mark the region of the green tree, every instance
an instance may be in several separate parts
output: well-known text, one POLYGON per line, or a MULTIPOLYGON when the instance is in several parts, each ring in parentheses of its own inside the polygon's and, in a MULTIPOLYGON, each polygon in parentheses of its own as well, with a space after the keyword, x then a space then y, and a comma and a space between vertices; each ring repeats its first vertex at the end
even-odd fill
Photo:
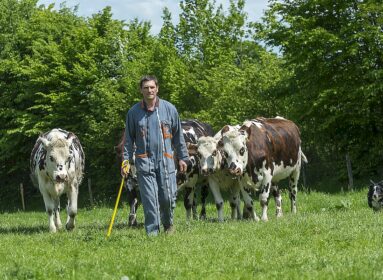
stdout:
POLYGON ((383 88, 381 83, 383 76, 383 18, 381 1, 375 0, 357 1, 299 0, 297 1, 271 1, 271 8, 266 14, 262 25, 258 25, 258 30, 264 40, 273 47, 280 47, 282 53, 293 74, 289 83, 295 90, 288 99, 293 105, 291 109, 294 115, 305 123, 306 131, 311 141, 332 153, 344 154, 349 152, 354 160, 354 167, 361 172, 374 170, 383 164, 383 124, 380 120, 383 115, 383 88))
MULTIPOLYGON (((160 40, 172 54, 172 63, 166 66, 164 70, 176 77, 176 82, 169 88, 172 92, 171 97, 184 118, 196 118, 210 123, 217 129, 228 123, 239 123, 248 118, 253 118, 259 115, 272 114, 277 111, 277 102, 270 102, 268 94, 281 78, 279 58, 274 55, 270 54, 254 41, 249 39, 251 29, 247 27, 246 22, 247 15, 244 9, 245 1, 231 1, 228 11, 224 11, 222 5, 216 7, 214 1, 200 0, 187 0, 180 3, 182 12, 177 26, 173 26, 168 9, 164 11, 164 23, 160 35, 160 40), (174 48, 179 57, 176 57, 172 48, 174 48)), ((167 64, 162 62, 162 66, 167 64)))
POLYGON ((86 175, 93 178, 94 188, 103 196, 103 188, 108 188, 109 192, 114 192, 110 185, 115 185, 119 179, 119 165, 114 148, 118 143, 123 131, 125 114, 127 110, 137 98, 137 82, 140 76, 148 71, 149 67, 145 61, 153 61, 150 31, 150 24, 133 21, 127 24, 112 18, 111 9, 108 7, 88 19, 76 16, 76 9, 62 7, 58 10, 53 10, 53 5, 36 7, 36 1, 25 1, 7 0, 6 5, 2 1, 0 14, 12 21, 12 27, 2 28, 0 35, 1 52, 0 61, 0 86, 2 90, 0 102, 1 162, 1 181, 4 186, 0 190, 5 193, 7 189, 16 186, 22 182, 29 187, 29 155, 38 135, 53 128, 58 127, 72 131, 80 137, 86 156, 86 175), (140 46, 151 46, 144 49, 140 46))

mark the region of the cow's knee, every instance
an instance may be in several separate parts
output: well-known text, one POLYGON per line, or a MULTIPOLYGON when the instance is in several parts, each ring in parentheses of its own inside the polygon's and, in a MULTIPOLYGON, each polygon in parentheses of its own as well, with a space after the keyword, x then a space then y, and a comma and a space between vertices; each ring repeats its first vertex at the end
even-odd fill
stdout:
POLYGON ((218 211, 222 210, 223 206, 223 202, 218 202, 217 204, 216 202, 216 207, 218 211))

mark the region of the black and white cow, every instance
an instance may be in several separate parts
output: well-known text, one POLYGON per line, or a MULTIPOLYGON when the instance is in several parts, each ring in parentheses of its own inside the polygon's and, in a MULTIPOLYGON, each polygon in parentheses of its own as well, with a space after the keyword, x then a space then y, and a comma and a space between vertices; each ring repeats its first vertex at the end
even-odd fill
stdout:
MULTIPOLYGON (((196 154, 199 161, 200 170, 201 174, 207 177, 215 202, 217 208, 218 218, 219 221, 223 221, 223 205, 224 201, 221 192, 222 191, 228 192, 231 209, 231 219, 242 218, 239 210, 240 204, 240 187, 239 180, 233 178, 234 176, 229 173, 224 167, 225 163, 221 150, 219 150, 218 145, 221 139, 222 132, 220 131, 213 137, 200 137, 196 145, 189 145, 192 154, 196 154)), ((239 129, 239 126, 226 126, 225 128, 231 130, 235 130, 239 129)))
POLYGON ((186 218, 190 220, 192 213, 195 219, 197 218, 196 203, 196 186, 201 186, 201 198, 202 206, 200 214, 201 219, 206 219, 206 200, 208 193, 208 182, 205 176, 201 176, 199 169, 198 158, 194 154, 190 152, 190 145, 196 144, 199 138, 206 136, 213 136, 214 134, 212 127, 208 124, 192 119, 194 120, 187 120, 181 121, 181 126, 183 130, 183 135, 188 148, 189 156, 190 161, 186 173, 177 173, 177 185, 179 189, 184 189, 185 192, 184 197, 184 204, 186 211, 186 218))
POLYGON ((60 129, 54 129, 38 137, 31 154, 30 161, 31 179, 35 186, 39 188, 44 200, 46 210, 48 214, 49 228, 50 232, 55 232, 62 227, 59 211, 60 209, 60 196, 65 192, 68 198, 66 230, 72 230, 75 226, 75 217, 77 213, 77 205, 79 186, 83 178, 85 162, 85 158, 83 150, 79 140, 73 133, 60 129))
POLYGON ((250 196, 245 194, 252 188, 256 190, 261 189, 260 202, 262 209, 262 220, 268 221, 267 213, 269 193, 272 192, 276 200, 277 216, 282 216, 281 199, 277 184, 281 179, 290 178, 290 183, 289 187, 291 204, 291 211, 296 214, 296 202, 297 188, 302 160, 307 163, 307 160, 301 149, 301 142, 299 129, 293 122, 280 117, 276 118, 259 118, 249 121, 245 121, 242 127, 238 130, 223 133, 221 145, 225 154, 229 172, 235 176, 242 177, 241 191, 243 190, 245 204, 247 208, 252 210, 253 202, 250 196))
POLYGON ((369 207, 373 209, 375 211, 380 211, 383 205, 383 181, 376 183, 371 180, 371 185, 369 186, 369 190, 367 195, 368 203, 369 207))
MULTIPOLYGON (((127 193, 127 198, 129 206, 128 226, 138 226, 137 219, 137 210, 140 204, 138 180, 137 176, 136 167, 133 165, 131 165, 128 175, 125 180, 125 186, 127 193)), ((123 132, 122 136, 118 145, 115 147, 117 151, 120 166, 121 166, 123 155, 123 149, 125 141, 124 132, 123 132)), ((134 155, 133 157, 133 163, 134 161, 134 155)))

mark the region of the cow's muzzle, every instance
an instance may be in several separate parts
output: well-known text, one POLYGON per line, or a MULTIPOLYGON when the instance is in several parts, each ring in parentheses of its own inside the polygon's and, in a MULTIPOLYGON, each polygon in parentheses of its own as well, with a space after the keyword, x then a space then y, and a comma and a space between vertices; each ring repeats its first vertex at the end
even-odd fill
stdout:
POLYGON ((205 169, 202 169, 201 172, 203 176, 207 176, 212 174, 213 172, 213 168, 209 168, 205 169))
POLYGON ((230 174, 237 176, 241 176, 242 175, 242 171, 241 168, 238 167, 234 164, 236 163, 231 163, 229 169, 230 174))
POLYGON ((63 183, 67 181, 68 180, 68 176, 64 175, 66 176, 63 176, 57 175, 55 179, 56 182, 59 183, 63 183))

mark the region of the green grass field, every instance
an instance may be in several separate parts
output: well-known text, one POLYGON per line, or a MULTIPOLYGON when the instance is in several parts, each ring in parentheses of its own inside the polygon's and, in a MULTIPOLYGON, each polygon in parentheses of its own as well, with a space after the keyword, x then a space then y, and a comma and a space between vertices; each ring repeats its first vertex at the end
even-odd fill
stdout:
MULTIPOLYGON (((374 213, 367 205, 366 199, 367 189, 356 192, 330 195, 316 192, 298 194, 298 215, 292 215, 289 210, 288 196, 284 192, 284 217, 278 220, 274 216, 274 202, 270 201, 269 222, 228 221, 217 223, 215 206, 209 203, 207 221, 185 221, 183 205, 179 202, 176 209, 176 233, 170 236, 163 234, 155 238, 147 238, 143 226, 133 229, 126 226, 127 209, 123 206, 119 209, 111 237, 107 241, 105 237, 112 211, 109 207, 98 207, 94 209, 80 209, 77 221, 77 228, 72 232, 63 231, 56 234, 49 234, 46 215, 43 211, 37 212, 0 213, 0 279, 181 279, 383 279, 383 233, 382 229, 383 213, 374 213)), ((225 203, 225 217, 230 217, 228 203, 225 203)), ((143 223, 142 210, 140 206, 138 220, 143 223)), ((66 213, 62 212, 62 219, 65 223, 66 213)), ((256 213, 260 213, 258 202, 256 213)), ((41 198, 41 210, 43 203, 41 198)))

